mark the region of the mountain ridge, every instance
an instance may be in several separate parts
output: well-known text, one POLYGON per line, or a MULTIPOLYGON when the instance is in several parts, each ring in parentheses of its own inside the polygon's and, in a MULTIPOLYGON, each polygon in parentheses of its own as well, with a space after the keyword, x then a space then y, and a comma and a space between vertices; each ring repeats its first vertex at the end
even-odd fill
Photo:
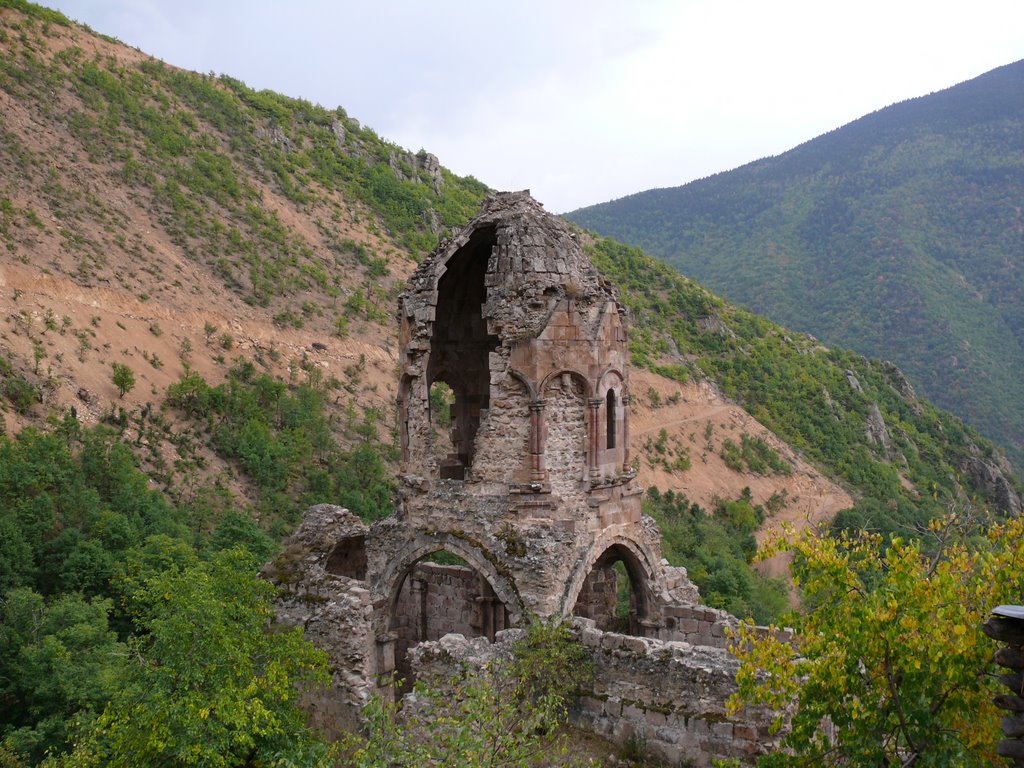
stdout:
POLYGON ((1016 139, 1024 128, 1024 99, 1019 98, 1024 78, 1023 61, 1010 64, 948 89, 886 107, 775 156, 678 187, 652 190, 566 214, 581 225, 641 246, 729 297, 786 325, 900 364, 927 395, 976 423, 1019 458, 1024 414, 1024 389, 1011 373, 1024 363, 1020 279, 1021 209, 1013 204, 1024 182, 1024 162, 1016 139), (1002 410, 998 392, 1007 393, 1002 410))

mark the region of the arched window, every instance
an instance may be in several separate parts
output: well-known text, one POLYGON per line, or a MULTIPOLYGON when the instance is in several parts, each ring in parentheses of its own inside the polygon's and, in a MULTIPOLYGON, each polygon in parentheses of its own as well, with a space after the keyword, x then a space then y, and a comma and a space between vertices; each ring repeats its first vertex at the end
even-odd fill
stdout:
POLYGON ((489 409, 490 383, 489 355, 498 347, 498 338, 488 333, 483 307, 487 297, 486 272, 491 251, 496 242, 495 227, 485 227, 475 231, 467 244, 450 257, 437 285, 437 300, 431 338, 431 349, 426 381, 432 395, 436 392, 434 385, 443 381, 449 389, 445 405, 451 416, 452 456, 443 463, 442 476, 448 479, 464 479, 466 470, 473 464, 476 436, 481 420, 481 414, 489 409))
POLYGON ((617 411, 615 390, 609 389, 607 393, 606 402, 606 422, 607 426, 606 431, 607 441, 605 446, 609 449, 614 449, 616 446, 616 412, 617 411))

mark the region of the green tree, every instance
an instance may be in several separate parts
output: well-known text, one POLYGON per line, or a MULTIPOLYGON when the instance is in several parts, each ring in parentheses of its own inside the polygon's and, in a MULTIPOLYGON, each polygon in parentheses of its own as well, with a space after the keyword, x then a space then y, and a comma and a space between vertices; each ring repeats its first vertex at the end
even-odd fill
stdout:
POLYGON ((112 602, 104 599, 87 600, 76 594, 66 594, 47 602, 42 596, 28 589, 13 589, 0 600, 0 698, 7 714, 0 720, 0 732, 4 737, 4 745, 36 764, 48 750, 58 752, 67 748, 76 721, 87 722, 101 711, 117 686, 125 655, 125 648, 107 624, 112 602))
POLYGON ((787 750, 770 758, 773 766, 988 766, 996 764, 994 748, 998 735, 998 715, 990 700, 995 691, 986 672, 994 647, 979 629, 988 611, 997 604, 1019 600, 1024 566, 1024 521, 1017 519, 990 528, 985 537, 965 535, 961 522, 951 516, 929 526, 931 556, 924 553, 920 542, 895 539, 884 549, 877 534, 825 536, 807 530, 767 549, 768 554, 789 547, 795 554, 793 574, 810 608, 798 621, 792 643, 775 635, 761 635, 751 626, 742 627, 733 650, 743 663, 737 677, 739 691, 729 703, 734 712, 746 703, 765 704, 781 712, 795 703, 790 729, 782 744, 787 750))
POLYGON ((131 368, 126 365, 118 363, 112 363, 113 373, 112 379, 119 392, 119 397, 123 398, 124 394, 134 388, 136 382, 134 373, 131 368))
POLYGON ((83 733, 72 754, 53 761, 56 766, 166 766, 331 765, 327 747, 305 727, 305 714, 297 707, 297 688, 328 681, 325 656, 311 647, 299 630, 269 631, 273 586, 255 577, 256 560, 241 548, 216 553, 211 561, 179 569, 172 565, 158 573, 144 568, 129 586, 129 604, 141 633, 130 640, 130 662, 117 693, 95 723, 83 733))

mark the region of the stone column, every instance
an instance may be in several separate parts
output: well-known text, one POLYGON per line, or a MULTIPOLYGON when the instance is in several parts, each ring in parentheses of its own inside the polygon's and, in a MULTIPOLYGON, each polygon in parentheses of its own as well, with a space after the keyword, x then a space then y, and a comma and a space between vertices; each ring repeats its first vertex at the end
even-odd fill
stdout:
POLYGON ((388 632, 376 636, 377 654, 377 664, 378 686, 388 685, 388 680, 396 669, 396 642, 399 636, 394 632, 388 632))
POLYGON ((543 482, 547 479, 544 463, 544 455, 543 434, 544 422, 543 413, 545 404, 543 400, 537 400, 529 402, 530 420, 530 434, 529 438, 530 450, 530 482, 543 482))
POLYGON ((598 455, 600 443, 600 407, 602 403, 602 398, 591 398, 587 400, 589 408, 589 440, 590 444, 589 451, 590 455, 589 460, 589 471, 591 479, 595 479, 600 475, 599 470, 598 455))
POLYGON ((427 607, 426 603, 427 593, 425 580, 414 578, 410 574, 409 578, 410 586, 410 600, 414 614, 414 624, 411 630, 410 645, 429 639, 427 634, 428 624, 427 607))

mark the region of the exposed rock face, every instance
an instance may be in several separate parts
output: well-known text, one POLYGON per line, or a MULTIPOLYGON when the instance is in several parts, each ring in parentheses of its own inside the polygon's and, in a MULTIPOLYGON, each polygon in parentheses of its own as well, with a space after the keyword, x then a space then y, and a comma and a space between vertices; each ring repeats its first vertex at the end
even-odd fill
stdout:
POLYGON ((866 426, 866 430, 868 439, 880 446, 884 457, 888 460, 893 459, 893 454, 891 438, 880 410, 877 403, 871 403, 868 408, 868 414, 866 426))
POLYGON ((331 131, 335 138, 336 144, 339 150, 344 150, 346 139, 346 133, 344 123, 338 119, 333 119, 331 126, 331 131))
MULTIPOLYGON (((728 614, 699 606, 697 590, 682 570, 662 560, 657 524, 641 514, 640 493, 630 466, 626 316, 611 285, 596 271, 568 226, 523 192, 498 194, 485 201, 478 216, 419 265, 399 300, 401 484, 397 513, 366 528, 344 510, 314 506, 269 573, 286 588, 279 612, 281 621, 304 625, 314 642, 327 649, 335 668, 336 702, 356 707, 380 679, 409 673, 418 645, 453 632, 493 639, 531 614, 586 617, 594 630, 621 628, 635 637, 701 644, 722 657, 727 628, 737 621, 728 614), (621 579, 627 579, 630 598, 628 616, 616 609, 621 579), (441 550, 447 560, 427 561, 441 550)), ((702 693, 724 707, 724 689, 702 693)), ((673 685, 651 675, 644 685, 673 685)), ((689 644, 671 652, 686 655, 689 644)))
POLYGON ((283 129, 273 124, 265 126, 259 126, 255 129, 254 133, 257 138, 265 140, 286 151, 292 150, 292 143, 283 129))
POLYGON ((976 486, 983 490, 985 496, 991 499, 1003 511, 1013 515, 1020 514, 1024 509, 1024 500, 1008 478, 1012 471, 1005 459, 999 458, 986 459, 975 449, 972 455, 964 460, 961 469, 969 475, 976 486))
POLYGON ((443 178, 441 167, 438 158, 434 155, 422 150, 416 154, 398 151, 389 153, 388 163, 391 169, 400 180, 414 180, 426 175, 427 182, 435 192, 439 194, 443 178))

